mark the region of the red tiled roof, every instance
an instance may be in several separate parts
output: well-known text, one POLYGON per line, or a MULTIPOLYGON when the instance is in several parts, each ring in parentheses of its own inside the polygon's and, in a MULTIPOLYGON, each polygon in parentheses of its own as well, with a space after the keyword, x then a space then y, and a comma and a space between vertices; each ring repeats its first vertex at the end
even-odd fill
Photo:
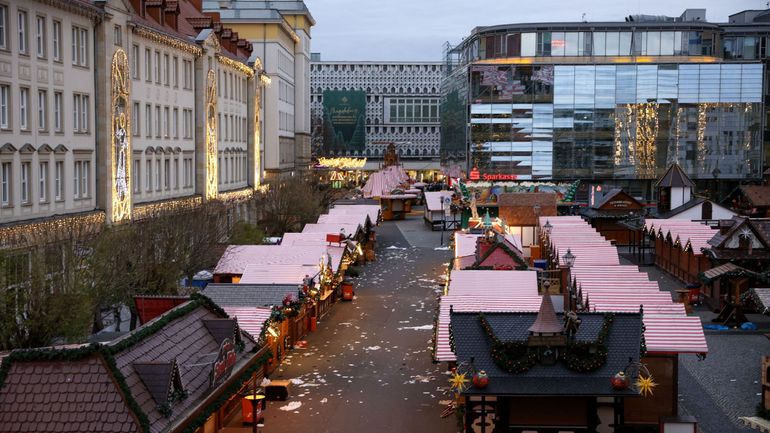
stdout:
POLYGON ((13 362, 0 392, 0 431, 9 433, 26 432, 112 432, 129 433, 142 431, 130 412, 118 387, 111 379, 110 373, 98 356, 97 354, 74 361, 13 362))

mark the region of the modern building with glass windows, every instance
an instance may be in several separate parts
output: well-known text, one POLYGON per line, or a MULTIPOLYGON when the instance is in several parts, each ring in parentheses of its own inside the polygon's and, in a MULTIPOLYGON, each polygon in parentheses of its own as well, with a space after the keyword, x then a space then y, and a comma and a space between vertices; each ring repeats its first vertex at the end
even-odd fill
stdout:
MULTIPOLYGON (((625 22, 518 24, 475 28, 470 36, 455 47, 446 47, 446 74, 442 84, 442 162, 513 180, 562 179, 611 180, 621 186, 628 185, 637 195, 648 195, 652 181, 660 176, 671 163, 678 162, 693 179, 756 179, 763 172, 763 73, 764 43, 749 57, 725 56, 727 26, 706 22, 704 10, 687 10, 681 17, 631 16, 625 22)), ((765 34, 770 34, 770 24, 752 25, 765 34)))

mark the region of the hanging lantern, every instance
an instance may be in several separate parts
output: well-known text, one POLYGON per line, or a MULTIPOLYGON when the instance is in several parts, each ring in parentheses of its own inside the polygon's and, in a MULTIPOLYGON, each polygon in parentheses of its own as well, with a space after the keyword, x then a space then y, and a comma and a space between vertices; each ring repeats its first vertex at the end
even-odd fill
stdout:
POLYGON ((481 370, 473 375, 472 380, 474 387, 478 389, 482 389, 486 388, 489 382, 489 378, 487 374, 486 374, 484 370, 481 370))
POLYGON ((623 390, 627 389, 629 384, 628 379, 624 372, 620 371, 611 378, 611 385, 614 390, 623 390))

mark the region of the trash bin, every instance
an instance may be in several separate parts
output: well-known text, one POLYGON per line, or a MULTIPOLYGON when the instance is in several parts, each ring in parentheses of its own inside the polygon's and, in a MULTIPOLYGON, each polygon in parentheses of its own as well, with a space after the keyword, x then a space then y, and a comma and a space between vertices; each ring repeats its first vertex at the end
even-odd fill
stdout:
POLYGON ((309 327, 311 332, 315 332, 317 329, 317 316, 311 316, 310 319, 309 327))
POLYGON ((354 293, 353 286, 352 282, 348 281, 343 281, 341 284, 342 296, 342 300, 348 301, 352 301, 353 299, 354 293))
MULTIPOLYGON (((254 423, 254 407, 253 402, 255 395, 247 395, 242 400, 242 423, 254 423)), ((257 422, 261 422, 263 418, 262 413, 262 407, 265 397, 265 395, 256 394, 256 398, 257 402, 256 409, 256 418, 257 422)))

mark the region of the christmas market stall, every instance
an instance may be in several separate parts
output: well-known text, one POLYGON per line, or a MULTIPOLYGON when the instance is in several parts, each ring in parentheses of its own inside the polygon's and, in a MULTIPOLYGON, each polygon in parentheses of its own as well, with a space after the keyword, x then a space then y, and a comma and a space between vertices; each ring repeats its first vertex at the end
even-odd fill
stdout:
POLYGON ((343 257, 346 253, 344 248, 337 244, 329 245, 229 245, 218 262, 213 274, 215 283, 239 283, 247 266, 252 265, 268 268, 274 265, 298 265, 307 266, 308 275, 312 277, 320 271, 320 263, 327 264, 331 262, 332 271, 336 274, 340 269, 343 257))
POLYGON ((177 433, 197 433, 220 432, 234 426, 242 428, 253 408, 247 396, 263 395, 259 386, 264 374, 264 367, 271 355, 269 349, 259 343, 265 335, 251 335, 241 329, 239 322, 205 297, 195 294, 190 301, 175 307, 129 333, 108 343, 16 350, 4 355, 0 367, 0 432, 40 432, 68 431, 130 433, 172 432, 177 433))
MULTIPOLYGON (((505 221, 508 232, 519 236, 524 249, 528 249, 538 244, 537 221, 539 216, 556 216, 558 195, 554 192, 522 192, 520 193, 501 193, 498 198, 499 218, 505 221)), ((531 254, 534 259, 542 258, 538 247, 531 254)))
POLYGON ((646 212, 644 205, 636 199, 621 189, 613 189, 602 195, 600 191, 596 193, 589 207, 581 209, 581 215, 599 232, 605 237, 619 245, 630 245, 632 240, 632 235, 629 228, 620 223, 621 221, 635 216, 644 215, 646 212))
POLYGON ((425 201, 424 212, 424 218, 426 223, 430 224, 432 229, 435 230, 443 228, 448 229, 456 228, 461 216, 457 206, 453 206, 452 203, 454 192, 445 190, 446 191, 428 191, 424 192, 425 201))
POLYGON ((380 197, 380 201, 382 209, 383 220, 387 221, 394 220, 404 220, 407 213, 411 212, 411 202, 417 198, 417 195, 404 193, 400 190, 395 190, 388 194, 382 194, 380 197))
POLYGON ((523 255, 519 239, 516 235, 502 234, 490 230, 485 234, 465 233, 461 231, 454 232, 454 245, 455 257, 452 269, 528 270, 529 262, 523 255))
POLYGON ((712 263, 704 253, 704 249, 709 248, 709 242, 718 232, 712 228, 699 222, 693 221, 670 219, 666 220, 654 219, 646 219, 644 230, 645 235, 655 240, 655 264, 662 269, 687 284, 698 282, 700 273, 704 272, 712 267, 712 263))
POLYGON ((766 185, 741 185, 731 192, 721 203, 728 206, 737 212, 743 215, 755 218, 765 218, 770 217, 770 186, 766 185))
POLYGON ((450 382, 457 395, 458 412, 464 432, 483 432, 556 431, 589 432, 621 427, 628 422, 625 409, 629 400, 641 399, 640 395, 651 395, 655 386, 654 378, 640 361, 640 354, 644 352, 643 327, 641 313, 578 313, 556 314, 550 296, 544 296, 538 312, 492 312, 484 313, 451 311, 450 316, 451 339, 458 363, 450 382))
POLYGON ((669 292, 661 291, 657 281, 650 281, 646 273, 640 272, 638 267, 620 264, 617 249, 608 247, 609 242, 585 222, 575 217, 541 217, 540 229, 544 235, 544 244, 548 245, 553 266, 562 270, 562 281, 565 281, 565 309, 581 312, 624 313, 642 312, 644 327, 644 339, 646 351, 641 361, 656 379, 657 387, 654 395, 641 399, 626 400, 624 406, 624 418, 626 423, 657 425, 661 416, 676 416, 678 410, 677 393, 679 354, 693 354, 703 358, 708 350, 700 318, 696 316, 687 316, 684 303, 674 303, 669 292))
POLYGON ((315 326, 313 320, 317 320, 313 315, 314 303, 317 298, 317 287, 310 284, 306 287, 298 288, 297 284, 278 284, 262 283, 247 284, 210 284, 202 293, 231 316, 236 317, 244 330, 266 334, 266 343, 272 353, 265 370, 269 374, 279 365, 288 352, 299 341, 315 326))

